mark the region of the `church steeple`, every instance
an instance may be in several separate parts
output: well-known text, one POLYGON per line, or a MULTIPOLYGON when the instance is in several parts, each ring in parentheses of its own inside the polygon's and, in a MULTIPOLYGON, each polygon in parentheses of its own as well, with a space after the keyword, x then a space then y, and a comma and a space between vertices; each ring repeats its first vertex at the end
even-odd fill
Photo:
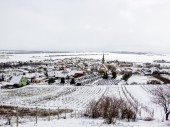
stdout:
POLYGON ((106 63, 105 62, 104 54, 103 52, 102 64, 106 63))

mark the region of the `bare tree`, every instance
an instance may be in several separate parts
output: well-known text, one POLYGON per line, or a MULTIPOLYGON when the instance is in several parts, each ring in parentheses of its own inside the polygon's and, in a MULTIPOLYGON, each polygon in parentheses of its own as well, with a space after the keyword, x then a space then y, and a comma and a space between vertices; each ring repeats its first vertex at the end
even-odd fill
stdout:
POLYGON ((167 121, 170 113, 170 89, 168 87, 164 86, 165 87, 161 86, 159 86, 157 87, 152 90, 152 92, 153 96, 154 94, 153 99, 152 101, 156 104, 159 104, 164 110, 164 112, 166 116, 166 119, 167 121))
POLYGON ((106 123, 111 124, 111 123, 115 124, 117 119, 119 118, 122 119, 127 119, 128 121, 133 120, 135 121, 136 117, 136 112, 134 112, 133 107, 128 104, 127 102, 122 100, 115 97, 103 97, 98 100, 94 100, 90 102, 87 108, 85 116, 88 116, 92 118, 97 118, 101 117, 105 119, 106 123))

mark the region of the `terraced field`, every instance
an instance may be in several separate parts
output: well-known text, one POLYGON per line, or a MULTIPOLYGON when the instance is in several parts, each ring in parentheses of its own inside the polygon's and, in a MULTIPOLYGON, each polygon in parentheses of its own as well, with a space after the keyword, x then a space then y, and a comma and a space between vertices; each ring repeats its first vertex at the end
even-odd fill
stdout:
MULTIPOLYGON (((93 99, 97 100, 104 96, 110 96, 110 97, 114 96, 118 98, 120 98, 126 101, 135 108, 137 106, 138 108, 136 109, 139 117, 143 117, 152 116, 157 113, 157 114, 161 112, 161 109, 157 109, 157 105, 154 105, 151 101, 151 95, 149 91, 150 90, 156 86, 148 85, 126 85, 125 86, 123 82, 121 82, 117 85, 96 85, 96 84, 89 86, 66 86, 44 85, 32 85, 17 89, 11 90, 1 90, 0 97, 0 104, 3 105, 17 106, 26 107, 33 107, 57 109, 58 107, 61 108, 65 108, 77 110, 85 110, 90 101, 95 100, 93 99)), ((162 117, 162 115, 159 116, 162 117)))

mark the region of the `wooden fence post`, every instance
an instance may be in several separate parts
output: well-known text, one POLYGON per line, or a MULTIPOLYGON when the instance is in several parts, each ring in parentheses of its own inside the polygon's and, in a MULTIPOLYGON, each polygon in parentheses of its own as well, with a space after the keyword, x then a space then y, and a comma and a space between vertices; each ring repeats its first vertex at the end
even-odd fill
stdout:
POLYGON ((70 117, 72 118, 72 113, 71 111, 70 117))
POLYGON ((65 120, 66 118, 66 107, 65 109, 65 120))
POLYGON ((58 121, 59 119, 59 106, 58 108, 58 121))
POLYGON ((50 112, 50 107, 49 110, 49 120, 50 122, 50 117, 51 113, 50 112))
POLYGON ((36 106, 36 125, 38 122, 38 108, 36 106))
POLYGON ((82 114, 82 109, 81 112, 81 119, 83 115, 82 114))
POLYGON ((75 111, 75 119, 76 117, 76 109, 75 111))
POLYGON ((16 116, 16 126, 18 127, 18 121, 19 123, 18 119, 19 121, 18 117, 19 113, 18 115, 18 107, 17 105, 16 116))

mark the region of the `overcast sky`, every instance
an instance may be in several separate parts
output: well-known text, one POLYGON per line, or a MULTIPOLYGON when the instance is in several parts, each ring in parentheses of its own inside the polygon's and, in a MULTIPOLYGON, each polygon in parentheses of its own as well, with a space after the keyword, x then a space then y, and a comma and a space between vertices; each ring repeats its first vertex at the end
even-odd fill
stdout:
POLYGON ((170 53, 170 0, 0 0, 0 49, 32 50, 44 50, 67 51, 132 51, 149 52, 170 53))

